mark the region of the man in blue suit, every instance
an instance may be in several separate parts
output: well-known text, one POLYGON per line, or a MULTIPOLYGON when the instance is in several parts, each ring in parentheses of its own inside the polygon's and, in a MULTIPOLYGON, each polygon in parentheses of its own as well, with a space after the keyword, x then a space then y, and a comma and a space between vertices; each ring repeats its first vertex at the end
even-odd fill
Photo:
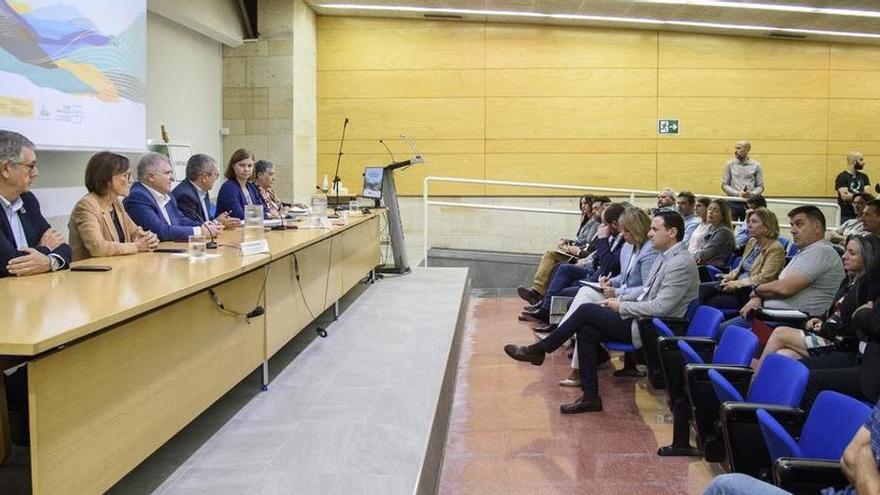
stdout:
POLYGON ((21 134, 6 130, 0 130, 0 204, 5 212, 0 217, 0 277, 13 275, 18 276, 32 275, 67 268, 71 260, 72 250, 62 235, 50 225, 41 213, 37 199, 29 190, 33 182, 39 174, 37 169, 35 145, 21 134))
POLYGON ((240 219, 230 217, 227 211, 214 215, 209 194, 219 176, 215 160, 206 154, 195 154, 188 160, 186 168, 186 180, 180 182, 171 193, 177 202, 178 207, 184 216, 192 220, 203 222, 213 219, 227 228, 234 228, 240 225, 240 219))
POLYGON ((142 156, 137 167, 138 182, 132 185, 130 192, 123 202, 125 208, 135 223, 144 229, 154 232, 161 241, 186 240, 188 236, 201 234, 215 236, 224 229, 222 225, 209 220, 204 222, 187 218, 179 209, 175 198, 170 194, 173 181, 173 170, 167 157, 157 153, 149 152, 142 156))

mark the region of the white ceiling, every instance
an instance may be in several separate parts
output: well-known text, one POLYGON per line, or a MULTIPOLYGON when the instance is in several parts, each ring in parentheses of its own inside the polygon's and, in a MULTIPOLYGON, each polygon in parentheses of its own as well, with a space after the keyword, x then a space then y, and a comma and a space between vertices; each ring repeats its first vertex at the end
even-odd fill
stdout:
MULTIPOLYGON (((426 18, 424 13, 321 8, 322 4, 343 4, 396 6, 525 12, 548 14, 573 14, 654 19, 668 21, 689 21, 762 26, 777 28, 856 32, 880 34, 880 18, 732 8, 652 3, 636 0, 306 0, 319 15, 333 15, 383 17, 426 18)), ((572 20, 463 14, 461 19, 469 21, 482 21, 597 26, 659 30, 667 30, 765 37, 771 36, 772 30, 760 31, 736 31, 718 28, 681 26, 664 26, 588 20, 572 20)), ((736 3, 792 5, 808 7, 880 11, 880 0, 741 0, 736 3)), ((854 43, 880 44, 880 39, 842 37, 814 34, 807 34, 805 39, 854 43)))

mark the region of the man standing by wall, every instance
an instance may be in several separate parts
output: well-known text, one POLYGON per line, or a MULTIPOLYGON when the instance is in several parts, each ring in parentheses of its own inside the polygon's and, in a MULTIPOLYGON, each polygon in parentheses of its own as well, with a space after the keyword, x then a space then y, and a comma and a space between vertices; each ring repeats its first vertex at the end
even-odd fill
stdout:
POLYGON ((864 156, 859 152, 850 152, 847 156, 847 169, 843 171, 836 177, 835 184, 838 200, 838 204, 841 209, 841 223, 857 217, 852 204, 855 194, 865 192, 865 188, 870 184, 870 178, 862 171, 865 166, 864 156))
MULTIPOLYGON (((764 182, 762 166, 759 162, 749 158, 751 144, 747 141, 740 141, 735 144, 734 157, 726 162, 722 179, 722 188, 727 196, 747 199, 752 196, 764 194, 764 182)), ((746 205, 744 201, 730 201, 732 217, 736 220, 742 220, 745 216, 746 205)))

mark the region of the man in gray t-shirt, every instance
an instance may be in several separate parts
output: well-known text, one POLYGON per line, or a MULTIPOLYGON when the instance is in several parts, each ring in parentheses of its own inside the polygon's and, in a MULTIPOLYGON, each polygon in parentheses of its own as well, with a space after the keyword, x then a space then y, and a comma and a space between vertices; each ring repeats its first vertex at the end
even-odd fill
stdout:
POLYGON ((821 316, 831 307, 834 298, 845 276, 843 265, 839 255, 829 242, 824 240, 825 228, 825 217, 816 206, 803 206, 790 210, 789 215, 792 237, 799 251, 780 275, 778 280, 755 286, 748 302, 740 311, 740 316, 727 321, 722 326, 722 330, 730 325, 749 326, 747 320, 752 312, 758 308, 799 310, 811 316, 821 316))

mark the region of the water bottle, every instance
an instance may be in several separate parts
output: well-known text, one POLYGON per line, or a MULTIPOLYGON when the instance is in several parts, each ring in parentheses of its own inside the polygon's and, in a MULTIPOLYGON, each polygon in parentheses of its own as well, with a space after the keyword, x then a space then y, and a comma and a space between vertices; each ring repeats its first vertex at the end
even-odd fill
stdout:
POLYGON ((264 228, 263 205, 245 205, 245 214, 243 234, 243 242, 258 240, 264 239, 264 228))

